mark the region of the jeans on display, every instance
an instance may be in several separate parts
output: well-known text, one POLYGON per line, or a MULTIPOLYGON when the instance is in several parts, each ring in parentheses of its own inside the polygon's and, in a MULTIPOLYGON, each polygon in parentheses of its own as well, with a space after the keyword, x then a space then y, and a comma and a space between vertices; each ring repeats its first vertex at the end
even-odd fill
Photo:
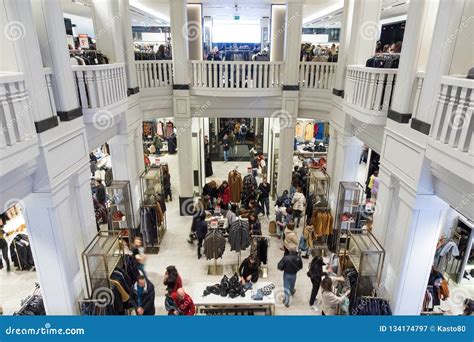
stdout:
POLYGON ((229 154, 230 156, 229 150, 224 150, 224 160, 227 161, 229 160, 229 154))
POLYGON ((310 306, 313 306, 315 302, 315 300, 319 291, 321 281, 319 280, 321 279, 315 280, 311 279, 312 285, 312 289, 310 299, 310 303, 309 301, 310 306))
POLYGON ((283 275, 284 286, 285 292, 285 298, 284 303, 287 307, 290 303, 290 296, 294 293, 294 289, 296 281, 296 272, 295 274, 284 272, 283 275))
POLYGON ((261 198, 261 202, 262 208, 264 215, 268 216, 270 215, 269 204, 269 198, 267 197, 265 198, 261 198))

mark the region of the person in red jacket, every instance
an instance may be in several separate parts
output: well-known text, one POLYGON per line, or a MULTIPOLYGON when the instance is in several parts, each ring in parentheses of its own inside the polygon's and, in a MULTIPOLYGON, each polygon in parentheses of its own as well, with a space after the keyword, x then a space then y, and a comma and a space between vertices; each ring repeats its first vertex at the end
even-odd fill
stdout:
POLYGON ((185 292, 183 288, 179 288, 177 291, 171 294, 171 297, 175 303, 176 309, 169 313, 176 315, 180 315, 191 316, 195 315, 195 310, 196 312, 195 306, 191 297, 185 292))
POLYGON ((221 207, 225 209, 228 209, 228 206, 230 202, 230 188, 227 181, 223 181, 222 185, 219 188, 219 198, 221 201, 221 207))

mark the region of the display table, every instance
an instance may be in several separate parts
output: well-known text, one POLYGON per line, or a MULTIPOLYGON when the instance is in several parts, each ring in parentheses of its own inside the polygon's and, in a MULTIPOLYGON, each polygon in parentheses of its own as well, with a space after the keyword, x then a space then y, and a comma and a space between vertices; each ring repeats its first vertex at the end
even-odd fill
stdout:
POLYGON ((275 296, 273 291, 271 295, 263 297, 263 300, 252 300, 251 297, 259 289, 271 283, 269 282, 258 282, 253 284, 253 288, 247 291, 245 297, 240 296, 235 298, 226 297, 222 297, 218 295, 210 294, 206 296, 202 295, 207 286, 211 286, 215 284, 206 282, 204 283, 197 283, 195 286, 193 300, 196 307, 197 314, 219 315, 240 314, 253 314, 258 312, 263 313, 266 315, 274 315, 275 309, 275 296))
POLYGON ((226 229, 228 228, 228 221, 226 217, 224 216, 209 216, 211 217, 206 217, 205 221, 208 223, 208 226, 211 226, 211 221, 213 221, 217 222, 218 226, 218 227, 215 228, 226 229))

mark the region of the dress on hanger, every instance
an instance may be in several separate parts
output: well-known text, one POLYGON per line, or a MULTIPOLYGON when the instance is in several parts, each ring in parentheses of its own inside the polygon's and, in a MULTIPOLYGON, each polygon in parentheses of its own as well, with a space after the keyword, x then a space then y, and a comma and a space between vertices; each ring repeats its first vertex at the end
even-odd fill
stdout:
POLYGON ((305 129, 304 139, 305 141, 309 141, 313 138, 314 132, 314 127, 312 123, 310 122, 306 124, 305 129))

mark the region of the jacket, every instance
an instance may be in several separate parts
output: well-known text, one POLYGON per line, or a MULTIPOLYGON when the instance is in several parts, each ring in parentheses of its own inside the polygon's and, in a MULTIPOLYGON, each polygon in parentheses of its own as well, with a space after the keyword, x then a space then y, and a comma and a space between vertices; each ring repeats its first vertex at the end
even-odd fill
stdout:
POLYGON ((249 259, 247 258, 242 261, 242 262, 239 268, 239 273, 245 280, 250 274, 252 277, 252 279, 258 279, 259 275, 259 266, 257 262, 255 262, 252 266, 250 263, 249 259))
POLYGON ((221 199, 222 203, 224 206, 228 204, 231 200, 231 193, 230 188, 229 186, 225 188, 221 187, 219 190, 219 198, 221 199))
POLYGON ((286 255, 279 261, 278 265, 278 269, 285 272, 286 273, 292 274, 296 274, 297 272, 303 268, 302 258, 295 253, 290 253, 286 255))
POLYGON ((135 308, 142 307, 144 311, 143 315, 155 315, 155 291, 154 286, 147 278, 146 281, 141 298, 141 306, 138 305, 138 281, 133 286, 130 295, 130 303, 131 307, 135 308))
POLYGON ((236 171, 230 171, 228 175, 228 182, 230 189, 230 198, 232 202, 237 203, 241 201, 241 193, 243 188, 243 184, 242 177, 240 173, 236 171))
POLYGON ((196 236, 199 238, 204 239, 208 231, 208 226, 206 221, 204 220, 199 220, 196 224, 196 236))
POLYGON ((291 230, 287 228, 285 228, 284 232, 285 236, 284 243, 284 247, 288 250, 296 250, 298 245, 298 240, 297 233, 293 230, 291 230))
POLYGON ((179 300, 177 292, 175 292, 171 294, 171 298, 172 298, 175 304, 177 309, 181 315, 190 316, 196 315, 195 314, 196 309, 192 299, 188 294, 185 294, 183 300, 179 300))
POLYGON ((305 204, 306 200, 304 195, 302 194, 304 193, 295 192, 295 193, 292 200, 293 208, 295 210, 297 210, 304 211, 305 207, 305 204))
POLYGON ((331 291, 324 291, 323 289, 321 296, 322 302, 320 306, 320 308, 324 313, 326 315, 336 315, 338 305, 343 303, 346 297, 347 296, 338 296, 331 291))

